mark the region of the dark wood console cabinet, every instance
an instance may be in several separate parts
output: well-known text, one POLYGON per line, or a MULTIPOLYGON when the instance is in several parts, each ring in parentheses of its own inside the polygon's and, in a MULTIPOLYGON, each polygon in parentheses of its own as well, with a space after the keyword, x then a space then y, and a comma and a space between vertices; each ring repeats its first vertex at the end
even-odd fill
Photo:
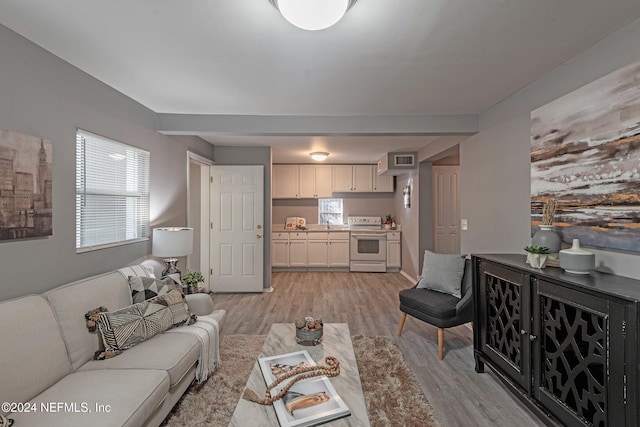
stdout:
POLYGON ((550 267, 540 270, 527 266, 524 255, 514 254, 473 255, 474 351, 477 373, 484 372, 485 364, 490 367, 512 392, 526 404, 548 425, 585 426, 640 426, 640 361, 638 357, 640 322, 640 281, 598 272, 582 275, 564 273, 562 269, 550 267))

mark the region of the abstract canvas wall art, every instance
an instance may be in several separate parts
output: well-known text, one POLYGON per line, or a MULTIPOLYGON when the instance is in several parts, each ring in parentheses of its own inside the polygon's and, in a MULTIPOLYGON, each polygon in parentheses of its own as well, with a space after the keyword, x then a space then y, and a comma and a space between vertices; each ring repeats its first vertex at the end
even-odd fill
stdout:
POLYGON ((531 217, 532 233, 540 223, 542 204, 550 198, 557 198, 558 204, 554 224, 566 243, 577 237, 583 245, 640 252, 640 60, 622 68, 556 100, 532 112, 531 117, 531 217))
POLYGON ((0 129, 0 240, 9 240, 48 236, 52 235, 52 146, 51 141, 38 137, 30 136, 7 130, 0 129))

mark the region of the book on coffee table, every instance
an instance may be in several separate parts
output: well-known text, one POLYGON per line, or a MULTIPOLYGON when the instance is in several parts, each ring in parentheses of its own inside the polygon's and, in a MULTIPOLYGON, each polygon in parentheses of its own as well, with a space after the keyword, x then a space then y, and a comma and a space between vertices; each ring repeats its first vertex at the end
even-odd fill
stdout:
MULTIPOLYGON (((276 400, 273 404, 279 423, 281 427, 300 427, 313 426, 351 415, 350 410, 336 391, 327 376, 321 375, 296 382, 281 399, 276 400)), ((258 360, 265 382, 268 386, 281 376, 297 368, 305 366, 316 366, 315 362, 305 350, 296 352, 260 358, 258 360)), ((271 396, 276 396, 288 383, 290 379, 279 384, 271 390, 271 396)))

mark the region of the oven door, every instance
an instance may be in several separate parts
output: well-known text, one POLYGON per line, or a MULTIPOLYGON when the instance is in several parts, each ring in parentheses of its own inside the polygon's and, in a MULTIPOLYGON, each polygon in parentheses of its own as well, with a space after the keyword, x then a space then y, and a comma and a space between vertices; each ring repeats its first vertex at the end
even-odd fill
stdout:
POLYGON ((350 258, 351 261, 382 261, 386 262, 386 232, 375 232, 359 231, 357 232, 351 231, 350 258))

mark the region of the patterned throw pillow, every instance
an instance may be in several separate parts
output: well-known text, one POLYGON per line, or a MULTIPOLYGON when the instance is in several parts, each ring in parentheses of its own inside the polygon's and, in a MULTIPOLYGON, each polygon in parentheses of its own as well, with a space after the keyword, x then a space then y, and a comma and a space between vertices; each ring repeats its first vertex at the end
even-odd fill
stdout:
POLYGON ((153 278, 141 276, 129 276, 129 285, 131 290, 133 303, 140 303, 144 301, 167 293, 171 290, 176 289, 175 282, 170 278, 166 278, 161 280, 153 278))
POLYGON ((177 289, 172 289, 167 293, 121 309, 113 312, 92 312, 98 316, 96 323, 99 329, 104 346, 104 351, 98 351, 93 358, 100 359, 112 357, 174 326, 195 322, 195 315, 191 315, 184 297, 181 291, 177 289))
POLYGON ((178 289, 174 289, 158 298, 162 298, 167 304, 172 314, 173 322, 173 326, 179 326, 186 323, 191 324, 195 322, 196 316, 190 314, 185 297, 181 290, 178 289))
POLYGON ((172 327, 173 323, 173 317, 169 308, 163 300, 157 301, 152 299, 147 301, 129 306, 113 312, 100 313, 97 323, 102 336, 106 352, 113 352, 117 354, 138 344, 172 327))

